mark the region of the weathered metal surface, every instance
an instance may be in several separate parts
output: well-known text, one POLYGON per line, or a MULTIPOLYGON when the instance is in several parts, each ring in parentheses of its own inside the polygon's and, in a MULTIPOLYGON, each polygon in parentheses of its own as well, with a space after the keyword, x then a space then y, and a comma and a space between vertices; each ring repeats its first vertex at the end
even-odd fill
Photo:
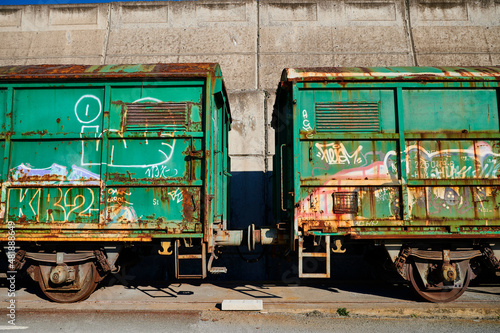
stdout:
POLYGON ((288 68, 283 71, 282 81, 305 81, 342 80, 379 80, 388 81, 393 80, 397 81, 448 80, 500 80, 500 67, 495 66, 489 67, 347 67, 325 68, 288 68))
POLYGON ((207 77, 220 75, 220 69, 217 64, 209 63, 188 63, 184 64, 149 64, 127 65, 107 65, 99 66, 77 65, 49 65, 27 66, 8 66, 0 67, 0 80, 48 80, 71 79, 109 79, 116 78, 120 79, 129 78, 165 77, 170 78, 207 77))
POLYGON ((276 195, 282 202, 275 209, 278 222, 289 223, 293 239, 309 235, 334 235, 368 239, 495 238, 500 237, 500 180, 499 105, 500 67, 440 68, 342 68, 284 69, 273 114, 273 126, 276 131, 276 150, 275 167, 278 171, 275 183, 276 195))
MULTIPOLYGON (((227 225, 228 209, 226 197, 228 184, 227 135, 231 122, 229 106, 219 66, 215 64, 157 64, 151 65, 84 66, 36 66, 0 67, 0 117, 1 153, 3 157, 1 222, 16 222, 16 240, 21 241, 150 241, 154 238, 204 238, 210 251, 214 248, 211 232, 215 222, 221 230, 227 225)), ((7 235, 0 229, 0 241, 7 235)))

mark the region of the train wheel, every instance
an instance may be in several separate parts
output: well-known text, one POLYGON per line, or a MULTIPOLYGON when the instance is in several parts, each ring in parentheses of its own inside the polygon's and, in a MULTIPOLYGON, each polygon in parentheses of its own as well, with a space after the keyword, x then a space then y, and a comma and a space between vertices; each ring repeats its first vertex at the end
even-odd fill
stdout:
POLYGON ((97 271, 95 264, 91 262, 86 263, 74 266, 78 271, 78 284, 79 288, 72 288, 72 286, 65 285, 61 286, 53 284, 45 278, 46 274, 41 273, 43 269, 47 269, 47 267, 43 267, 37 266, 37 279, 42 292, 52 301, 60 303, 70 303, 82 301, 90 296, 96 288, 100 280, 100 277, 97 271))
POLYGON ((471 278, 470 268, 467 266, 463 283, 461 287, 453 288, 445 288, 442 282, 433 284, 432 289, 425 286, 414 262, 411 262, 406 265, 408 281, 409 280, 411 289, 418 295, 424 299, 431 302, 440 303, 450 302, 455 300, 463 294, 469 285, 471 278))

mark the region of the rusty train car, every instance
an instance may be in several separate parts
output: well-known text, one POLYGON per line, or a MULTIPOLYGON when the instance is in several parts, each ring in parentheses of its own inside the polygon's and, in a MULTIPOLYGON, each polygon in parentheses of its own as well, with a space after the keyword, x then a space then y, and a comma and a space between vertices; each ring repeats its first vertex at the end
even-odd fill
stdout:
MULTIPOLYGON (((228 207, 227 203, 229 170, 227 146, 231 116, 220 68, 217 64, 157 64, 151 65, 95 66, 46 66, 4 67, 0 69, 1 153, 3 157, 1 210, 2 218, 0 237, 9 257, 10 269, 17 272, 27 261, 27 270, 47 297, 57 302, 74 302, 88 297, 107 273, 117 270, 116 261, 124 244, 161 242, 164 254, 174 253, 176 277, 205 277, 208 271, 224 270, 212 266, 215 244, 227 242, 228 207), (198 270, 182 268, 197 265, 198 270), (213 255, 207 264, 207 255, 213 255)), ((235 232, 232 238, 241 236, 241 232, 235 232)))
POLYGON ((228 133, 231 122, 231 113, 220 67, 216 64, 155 64, 151 65, 43 66, 0 67, 0 151, 3 155, 1 205, 0 240, 12 271, 25 269, 47 297, 56 302, 75 302, 87 298, 106 275, 118 271, 117 261, 124 247, 158 244, 162 254, 172 255, 176 278, 205 278, 208 273, 225 273, 226 267, 214 267, 218 247, 246 245, 252 251, 257 244, 281 246, 297 253, 300 278, 329 278, 331 253, 342 253, 344 244, 368 241, 387 250, 396 270, 427 300, 438 302, 451 301, 462 294, 476 274, 479 260, 497 270, 500 247, 499 189, 500 181, 499 91, 500 68, 364 68, 286 69, 279 84, 273 118, 276 139, 274 202, 275 223, 268 227, 249 226, 244 230, 231 230, 229 215, 229 182, 228 133), (324 262, 323 269, 312 271, 304 264, 309 258, 324 262))
POLYGON ((500 136, 499 129, 500 67, 465 68, 459 67, 433 68, 313 68, 284 70, 278 90, 273 117, 276 139, 274 208, 277 222, 288 227, 291 244, 298 251, 299 277, 330 277, 330 246, 334 252, 342 252, 342 243, 367 240, 385 248, 397 270, 418 294, 429 301, 442 302, 452 301, 461 295, 477 273, 480 259, 484 265, 499 270, 500 242, 500 136), (321 256, 327 259, 326 269, 319 273, 308 273, 301 263, 310 256, 321 256), (327 246, 318 247, 321 242, 327 246))

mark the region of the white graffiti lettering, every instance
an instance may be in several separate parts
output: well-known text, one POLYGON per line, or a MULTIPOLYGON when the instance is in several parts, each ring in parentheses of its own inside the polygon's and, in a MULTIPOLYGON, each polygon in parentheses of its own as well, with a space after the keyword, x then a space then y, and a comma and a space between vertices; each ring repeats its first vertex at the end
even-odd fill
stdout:
POLYGON ((340 164, 358 164, 362 163, 362 158, 360 157, 360 153, 363 148, 361 145, 354 151, 350 154, 342 143, 334 143, 326 144, 316 143, 315 145, 318 150, 317 156, 324 161, 331 165, 340 164))
POLYGON ((178 203, 182 202, 183 200, 183 196, 182 192, 178 187, 177 189, 170 192, 168 194, 172 199, 178 203))

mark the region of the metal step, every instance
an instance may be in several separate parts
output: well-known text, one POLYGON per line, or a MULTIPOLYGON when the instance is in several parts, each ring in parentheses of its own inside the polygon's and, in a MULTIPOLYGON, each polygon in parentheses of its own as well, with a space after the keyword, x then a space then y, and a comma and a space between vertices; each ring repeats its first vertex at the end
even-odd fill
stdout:
POLYGON ((175 274, 176 279, 202 279, 206 278, 207 273, 206 258, 206 244, 204 243, 201 244, 201 254, 180 254, 180 240, 176 240, 174 248, 175 274), (180 268, 181 260, 189 260, 190 265, 193 265, 193 259, 197 259, 201 260, 202 272, 201 274, 180 274, 180 268))
POLYGON ((212 267, 209 272, 212 274, 223 274, 227 273, 227 268, 225 267, 212 267))
POLYGON ((303 239, 299 239, 299 249, 298 254, 299 266, 298 268, 299 278, 330 278, 330 236, 325 236, 325 252, 304 252, 303 239), (326 273, 303 273, 303 262, 304 258, 311 258, 309 257, 318 258, 326 258, 326 273))

